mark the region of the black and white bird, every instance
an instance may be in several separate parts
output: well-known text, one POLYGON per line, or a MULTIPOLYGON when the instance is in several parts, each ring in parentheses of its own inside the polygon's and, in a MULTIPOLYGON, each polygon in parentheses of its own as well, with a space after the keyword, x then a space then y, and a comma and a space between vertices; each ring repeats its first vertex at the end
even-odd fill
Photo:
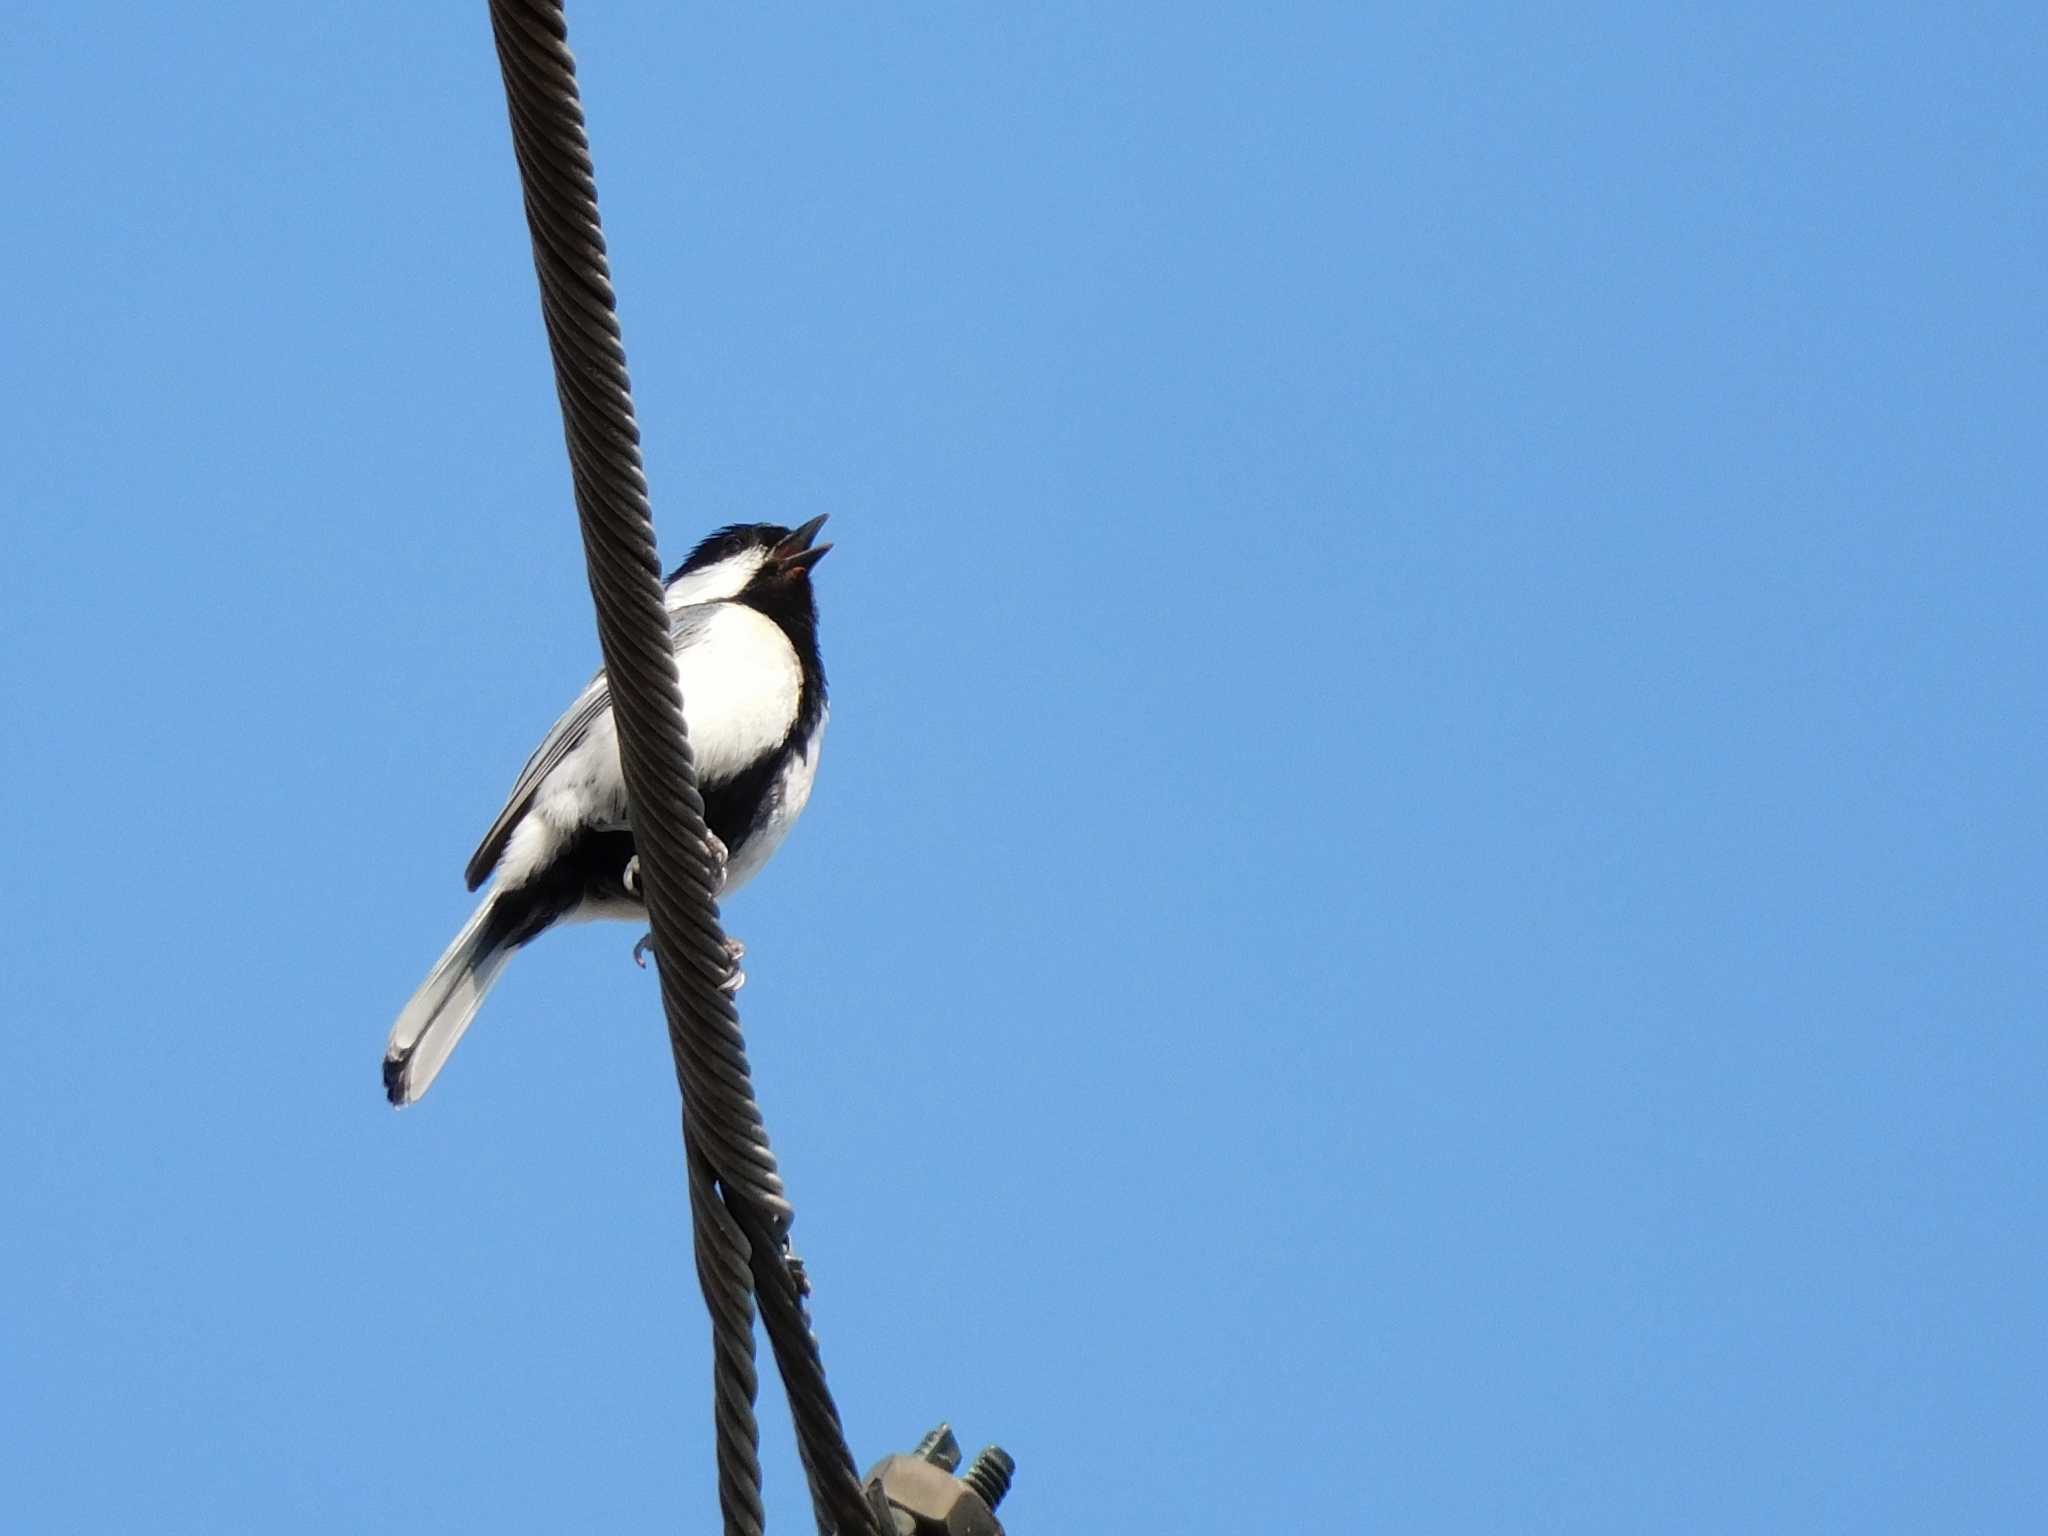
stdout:
MULTIPOLYGON (((725 864, 721 895, 730 894, 756 875, 782 842, 809 800, 828 712, 810 571, 831 546, 814 542, 824 515, 793 530, 772 523, 729 526, 704 539, 665 583, 674 648, 713 854, 725 864)), ((492 888, 395 1022, 382 1066, 387 1098, 397 1107, 417 1101, 435 1079, 513 953, 556 924, 595 919, 644 920, 608 680, 602 669, 528 759, 506 803, 466 867, 471 891, 492 880, 492 888)))

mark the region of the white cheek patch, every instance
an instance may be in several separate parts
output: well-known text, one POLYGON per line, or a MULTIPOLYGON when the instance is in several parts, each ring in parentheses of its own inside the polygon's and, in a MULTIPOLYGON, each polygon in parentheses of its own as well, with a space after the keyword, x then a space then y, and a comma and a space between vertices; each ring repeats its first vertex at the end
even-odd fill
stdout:
POLYGON ((719 562, 702 570, 679 577, 666 591, 665 602, 671 612, 690 605, 724 601, 737 597, 759 569, 766 557, 766 550, 756 548, 719 562))

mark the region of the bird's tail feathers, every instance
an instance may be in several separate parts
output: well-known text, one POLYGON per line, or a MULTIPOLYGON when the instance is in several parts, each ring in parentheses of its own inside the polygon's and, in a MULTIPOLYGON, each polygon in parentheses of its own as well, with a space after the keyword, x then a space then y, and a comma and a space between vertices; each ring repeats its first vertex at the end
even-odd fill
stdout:
POLYGON ((392 1029, 383 1064, 383 1078, 388 1099, 395 1107, 414 1103, 426 1092, 465 1032, 517 946, 503 922, 493 921, 500 896, 496 892, 486 897, 402 1011, 392 1029))

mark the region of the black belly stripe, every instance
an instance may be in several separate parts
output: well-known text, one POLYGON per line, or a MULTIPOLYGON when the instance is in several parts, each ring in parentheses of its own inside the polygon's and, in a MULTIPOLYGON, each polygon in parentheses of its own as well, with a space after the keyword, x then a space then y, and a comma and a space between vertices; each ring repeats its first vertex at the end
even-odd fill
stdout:
POLYGON ((735 777, 703 789, 707 825, 726 847, 729 860, 737 859, 742 846, 766 817, 772 801, 779 797, 783 773, 792 754, 786 745, 735 777))

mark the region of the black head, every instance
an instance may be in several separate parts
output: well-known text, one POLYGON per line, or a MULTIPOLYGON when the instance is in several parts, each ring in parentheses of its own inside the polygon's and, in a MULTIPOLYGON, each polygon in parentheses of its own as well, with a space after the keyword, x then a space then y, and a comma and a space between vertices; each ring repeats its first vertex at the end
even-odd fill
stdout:
POLYGON ((809 571, 833 546, 813 543, 827 517, 822 515, 793 530, 773 523, 740 524, 724 527, 707 536, 666 580, 672 588, 680 582, 688 586, 684 602, 732 600, 758 583, 781 585, 796 582, 808 587, 809 571))
POLYGON ((667 580, 669 606, 737 600, 772 619, 787 634, 803 665, 811 708, 823 702, 824 679, 817 638, 817 613, 810 572, 832 546, 814 542, 827 517, 823 514, 794 529, 767 523, 729 526, 709 535, 667 580))

